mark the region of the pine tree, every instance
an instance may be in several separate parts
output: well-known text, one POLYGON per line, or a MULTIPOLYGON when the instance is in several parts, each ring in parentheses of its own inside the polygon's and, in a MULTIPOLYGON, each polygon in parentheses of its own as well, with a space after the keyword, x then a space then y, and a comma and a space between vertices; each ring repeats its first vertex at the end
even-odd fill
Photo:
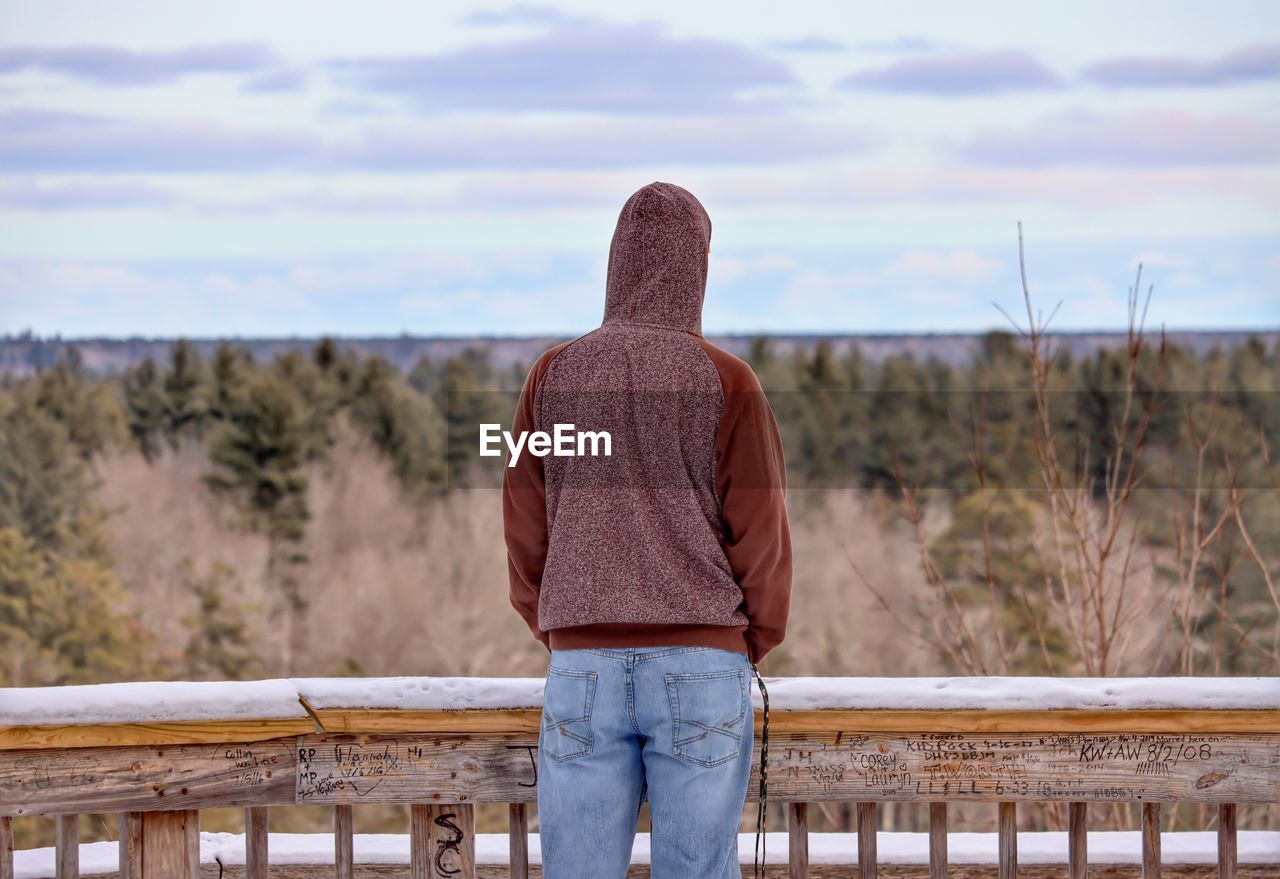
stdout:
POLYGON ((247 529, 267 536, 269 543, 267 581, 278 590, 283 601, 275 616, 285 618, 288 631, 285 641, 283 662, 286 673, 292 673, 293 658, 301 647, 306 605, 295 570, 308 559, 299 549, 310 516, 307 500, 307 480, 303 472, 307 447, 306 420, 303 405, 295 389, 275 373, 264 371, 253 377, 236 412, 209 450, 214 470, 204 475, 204 483, 218 496, 231 501, 241 513, 247 529))
POLYGON ((10 526, 0 526, 0 645, 0 684, 7 686, 44 686, 125 680, 150 671, 146 659, 151 642, 129 612, 125 592, 112 573, 109 556, 102 552, 103 542, 91 517, 79 517, 73 521, 69 552, 55 552, 10 526))
POLYGON ((234 571, 222 562, 214 562, 208 574, 198 573, 193 558, 185 557, 180 566, 180 576, 185 586, 198 600, 198 612, 183 618, 182 622, 191 630, 184 654, 187 676, 196 680, 247 680, 257 675, 259 664, 253 646, 255 638, 248 621, 248 610, 242 605, 231 600, 228 595, 234 581, 234 571))
POLYGON ((0 527, 11 527, 43 547, 59 550, 66 546, 69 525, 89 488, 84 465, 74 453, 67 428, 40 407, 32 384, 26 383, 9 395, 5 409, 0 415, 0 527))
POLYGON ((180 339, 171 347, 171 365, 163 380, 165 429, 170 439, 175 443, 183 436, 201 437, 209 414, 206 394, 204 365, 198 350, 187 339, 180 339))
POLYGON ((167 403, 159 372, 154 361, 148 357, 141 363, 125 372, 123 383, 129 430, 141 452, 148 461, 152 460, 159 454, 167 423, 167 403))
POLYGON ((79 347, 69 346, 54 368, 40 370, 34 379, 32 391, 37 406, 65 427, 70 441, 78 455, 86 460, 110 447, 128 442, 127 417, 109 384, 94 380, 84 367, 79 347))
POLYGON ((228 420, 232 418, 240 403, 248 383, 254 362, 252 351, 223 340, 216 349, 211 367, 211 388, 208 401, 208 412, 210 417, 217 420, 228 420))
POLYGON ((353 421, 364 429, 380 452, 391 460, 402 486, 413 496, 421 498, 428 495, 444 481, 443 459, 440 438, 443 432, 441 422, 430 401, 409 387, 392 367, 380 358, 367 359, 361 370, 350 410, 353 421))

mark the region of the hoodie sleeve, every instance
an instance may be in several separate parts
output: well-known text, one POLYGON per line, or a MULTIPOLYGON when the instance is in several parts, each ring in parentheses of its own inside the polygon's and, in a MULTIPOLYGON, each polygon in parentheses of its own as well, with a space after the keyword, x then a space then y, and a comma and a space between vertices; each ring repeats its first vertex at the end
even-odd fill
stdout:
POLYGON ((744 610, 749 620, 746 636, 751 661, 757 663, 784 640, 788 621, 792 580, 792 551, 786 503, 786 471, 780 435, 771 409, 755 374, 746 363, 700 340, 720 373, 725 402, 716 440, 716 487, 721 503, 724 550, 744 598, 744 610))
MULTIPOLYGON (((510 603, 525 621, 535 638, 550 650, 548 633, 538 627, 537 607, 548 546, 545 484, 542 458, 526 452, 518 457, 515 467, 503 466, 503 521, 508 563, 510 603)), ((533 365, 522 388, 512 422, 511 434, 538 429, 535 409, 538 388, 553 358, 566 346, 560 345, 543 354, 533 365)))

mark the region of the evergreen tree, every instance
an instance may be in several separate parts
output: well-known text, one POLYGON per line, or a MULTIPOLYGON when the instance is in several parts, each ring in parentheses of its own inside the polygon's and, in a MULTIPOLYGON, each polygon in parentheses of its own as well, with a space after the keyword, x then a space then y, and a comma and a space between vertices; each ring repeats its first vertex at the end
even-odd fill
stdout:
POLYGON ((352 418, 372 439, 377 449, 391 460, 402 486, 413 496, 419 499, 430 495, 445 479, 441 444, 442 424, 430 401, 408 387, 395 370, 381 358, 369 358, 361 368, 351 409, 352 418))
POLYGON ((354 400, 360 369, 359 355, 351 348, 339 349, 336 340, 330 336, 324 336, 313 350, 313 363, 326 382, 335 389, 339 405, 348 405, 354 400))
POLYGON ((149 462, 160 453, 160 445, 167 426, 167 403, 161 377, 153 360, 148 357, 141 363, 126 371, 123 382, 129 430, 140 451, 149 462))
POLYGON ((183 623, 191 630, 184 654, 187 676, 196 680, 244 680, 253 678, 258 673, 259 663, 253 647, 255 638, 248 621, 248 613, 245 607, 231 600, 228 594, 234 583, 234 571, 222 562, 214 562, 209 572, 202 575, 196 569, 194 561, 188 556, 181 562, 180 575, 185 588, 198 600, 198 612, 183 618, 183 623))
POLYGON ((40 370, 34 380, 34 398, 38 407, 66 428, 68 437, 77 454, 86 460, 110 447, 128 442, 127 420, 124 412, 108 383, 95 381, 85 368, 79 347, 69 346, 64 355, 53 368, 40 370))
POLYGON ((245 348, 223 340, 216 348, 211 368, 212 385, 208 402, 208 412, 211 418, 224 421, 231 419, 241 403, 254 363, 252 352, 245 348))
MULTIPOLYGON (((461 356, 449 358, 444 365, 443 373, 432 395, 432 401, 437 412, 443 413, 443 435, 444 461, 447 483, 451 487, 473 485, 478 478, 482 460, 478 455, 478 430, 481 423, 509 423, 514 409, 507 395, 496 393, 492 383, 494 375, 488 361, 472 352, 466 352, 461 356)), ((483 459, 500 466, 501 458, 483 459)))
POLYGON ((183 436, 201 437, 209 414, 204 364, 198 350, 187 339, 181 339, 171 347, 171 365, 163 380, 165 418, 165 429, 170 439, 175 443, 183 436))
POLYGON ((66 548, 69 538, 69 530, 77 509, 84 502, 89 486, 83 463, 74 453, 67 428, 40 407, 32 384, 25 384, 7 396, 4 412, 0 412, 0 527, 11 527, 43 547, 56 551, 66 548))
POLYGON ((323 372, 300 351, 292 350, 278 356, 269 369, 283 384, 289 386, 298 397, 300 421, 303 433, 304 455, 307 460, 317 460, 326 457, 335 440, 332 428, 333 417, 345 401, 343 389, 334 382, 331 375, 323 372))
POLYGON ((127 596, 111 570, 111 560, 105 551, 105 540, 97 529, 99 518, 92 514, 73 517, 63 552, 45 546, 13 526, 0 526, 0 652, 0 686, 46 686, 132 679, 151 670, 146 660, 151 640, 138 626, 127 605, 127 596))
POLYGON ((286 673, 292 673, 292 663, 303 639, 304 614, 307 604, 295 571, 308 558, 299 550, 310 514, 307 502, 307 480, 303 472, 308 444, 306 417, 301 399, 293 387, 272 370, 254 376, 237 411, 210 448, 210 459, 215 469, 203 476, 206 485, 218 496, 231 501, 242 514, 247 529, 267 536, 269 544, 267 581, 280 591, 282 602, 275 615, 285 617, 287 626, 283 662, 286 673))

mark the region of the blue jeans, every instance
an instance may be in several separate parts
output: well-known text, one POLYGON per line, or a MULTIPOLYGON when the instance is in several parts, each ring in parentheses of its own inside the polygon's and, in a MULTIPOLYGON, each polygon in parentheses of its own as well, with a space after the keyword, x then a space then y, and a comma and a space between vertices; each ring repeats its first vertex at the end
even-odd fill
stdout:
POLYGON ((623 879, 630 861, 642 799, 648 798, 651 821, 651 879, 741 879, 737 841, 753 755, 754 715, 750 699, 751 669, 747 654, 703 646, 656 646, 648 647, 553 650, 549 660, 539 741, 537 799, 542 862, 545 879, 623 879))

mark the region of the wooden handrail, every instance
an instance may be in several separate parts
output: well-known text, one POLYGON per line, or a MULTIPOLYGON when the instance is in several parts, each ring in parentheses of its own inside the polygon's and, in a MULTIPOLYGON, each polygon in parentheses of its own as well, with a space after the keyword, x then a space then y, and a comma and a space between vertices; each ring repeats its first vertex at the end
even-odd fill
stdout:
MULTIPOLYGON (((445 851, 465 877, 474 874, 474 803, 503 803, 509 806, 513 865, 527 860, 525 806, 535 801, 540 692, 529 679, 502 679, 505 695, 494 696, 486 679, 394 679, 384 683, 400 705, 359 705, 359 681, 328 690, 317 682, 298 681, 293 716, 253 716, 291 710, 283 682, 256 682, 265 699, 229 704, 225 717, 208 705, 196 706, 201 718, 175 718, 168 704, 151 715, 135 686, 133 708, 110 705, 59 714, 41 706, 37 691, 0 691, 0 871, 3 875, 9 816, 58 815, 59 857, 73 876, 77 813, 121 812, 123 876, 191 876, 197 865, 198 809, 244 806, 252 843, 250 874, 265 873, 267 807, 289 803, 333 806, 337 871, 350 875, 353 805, 398 802, 412 807, 414 875, 428 876, 423 858, 445 851), (473 685, 478 707, 443 707, 429 695, 439 680, 452 699, 473 685)), ((936 696, 940 679, 893 679, 898 699, 874 696, 883 707, 867 706, 847 682, 863 680, 873 689, 890 679, 836 679, 832 707, 820 707, 822 679, 771 680, 769 800, 789 804, 792 876, 807 874, 807 804, 826 801, 856 802, 862 875, 874 877, 878 801, 928 802, 935 865, 946 862, 946 804, 958 801, 987 801, 999 811, 1001 876, 1016 875, 1016 803, 1058 801, 1070 804, 1071 876, 1083 876, 1085 811, 1088 802, 1143 802, 1144 860, 1159 863, 1159 803, 1191 801, 1218 805, 1222 876, 1234 871, 1237 804, 1280 802, 1280 685, 1273 679, 1234 680, 1215 691, 1196 678, 1181 705, 1177 692, 1153 698, 1143 684, 1069 679, 1080 703, 1009 696, 1007 679, 993 679, 989 688, 997 709, 982 709, 983 679, 964 680, 960 697, 936 696)), ((748 801, 756 798, 759 754, 757 738, 748 801)), ((49 694, 53 703, 67 703, 65 690, 49 694)))
MULTIPOLYGON (((306 680, 221 683, 216 692, 233 697, 240 688, 257 697, 257 709, 275 712, 264 716, 241 710, 219 717, 198 702, 186 707, 189 717, 171 717, 174 683, 0 690, 0 750, 33 750, 144 745, 253 742, 314 732, 373 733, 405 732, 488 733, 536 732, 540 723, 542 679, 430 678, 306 680), (51 702, 66 703, 73 693, 109 701, 118 687, 129 687, 135 710, 6 711, 7 700, 37 706, 47 693, 51 702), (499 696, 483 700, 479 707, 438 707, 431 687, 452 692, 469 685, 488 688, 495 679, 502 683, 499 696), (161 687, 153 715, 138 692, 148 686, 161 687), (377 704, 389 688, 407 692, 393 705, 377 704)), ((1027 731, 1145 733, 1280 733, 1280 679, 1255 678, 1073 679, 1035 678, 770 678, 771 729, 779 732, 900 731, 986 733, 1027 731), (1043 682, 1060 687, 1069 682, 1068 694, 1042 707, 1033 698, 1011 699, 1007 691, 1012 681, 1032 691, 1043 682), (1179 681, 1192 682, 1202 692, 1206 681, 1221 682, 1224 693, 1198 692, 1194 698, 1178 699, 1179 681), (835 706, 812 707, 812 695, 830 680, 835 706)), ((758 733, 763 719, 757 709, 754 724, 758 733)))

